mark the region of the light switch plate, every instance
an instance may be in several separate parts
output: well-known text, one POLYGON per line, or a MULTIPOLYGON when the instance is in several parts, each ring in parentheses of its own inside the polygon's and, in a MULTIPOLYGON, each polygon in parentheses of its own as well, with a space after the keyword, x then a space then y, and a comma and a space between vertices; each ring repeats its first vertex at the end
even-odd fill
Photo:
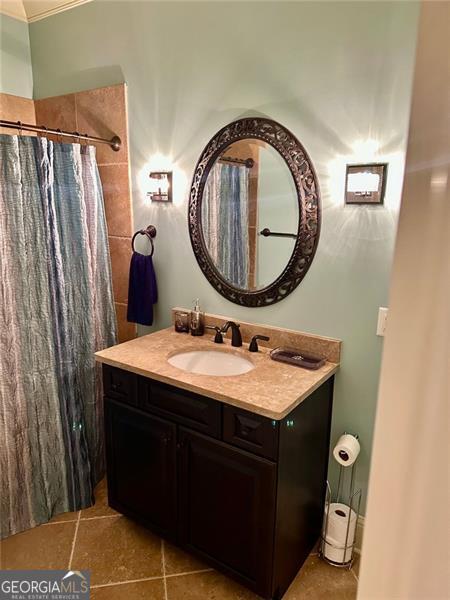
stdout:
POLYGON ((380 307, 378 313, 377 330, 376 332, 378 336, 384 336, 385 334, 387 322, 388 312, 389 309, 386 307, 380 307))

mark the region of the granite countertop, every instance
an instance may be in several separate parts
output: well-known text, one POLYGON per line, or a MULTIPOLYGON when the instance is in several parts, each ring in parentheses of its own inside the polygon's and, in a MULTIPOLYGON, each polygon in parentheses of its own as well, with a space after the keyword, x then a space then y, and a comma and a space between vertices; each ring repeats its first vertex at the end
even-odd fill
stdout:
POLYGON ((97 361, 213 398, 219 401, 277 420, 282 419, 324 382, 338 370, 339 364, 328 362, 318 370, 308 370, 274 361, 269 356, 270 349, 261 347, 258 353, 249 353, 246 344, 239 348, 233 348, 227 338, 221 346, 214 344, 210 335, 195 338, 187 334, 177 333, 171 327, 100 351, 95 354, 97 361), (212 350, 232 352, 242 356, 254 363, 255 368, 247 373, 235 376, 214 376, 193 374, 174 367, 167 362, 168 357, 180 352, 193 350, 212 350))

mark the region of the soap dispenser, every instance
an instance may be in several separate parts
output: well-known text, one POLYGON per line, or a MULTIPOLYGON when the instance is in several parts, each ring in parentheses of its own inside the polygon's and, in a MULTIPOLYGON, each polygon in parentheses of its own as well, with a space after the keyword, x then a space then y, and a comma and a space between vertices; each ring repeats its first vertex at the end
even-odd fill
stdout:
POLYGON ((192 336, 202 336, 204 333, 204 313, 200 311, 199 299, 197 299, 195 303, 194 309, 190 313, 190 330, 192 336))

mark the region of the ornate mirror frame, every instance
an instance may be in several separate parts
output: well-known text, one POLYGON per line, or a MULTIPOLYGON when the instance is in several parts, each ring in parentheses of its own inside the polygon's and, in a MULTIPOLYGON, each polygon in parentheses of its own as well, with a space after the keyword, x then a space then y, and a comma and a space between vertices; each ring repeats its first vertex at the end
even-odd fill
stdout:
POLYGON ((208 281, 219 293, 230 301, 243 306, 254 307, 268 306, 282 300, 299 285, 311 265, 317 247, 320 230, 320 194, 317 178, 310 158, 302 145, 293 134, 280 124, 270 119, 256 117, 239 119, 222 128, 210 141, 202 152, 195 169, 190 192, 188 218, 189 229, 192 246, 198 263, 208 281), (248 138, 259 139, 269 144, 279 152, 284 159, 293 177, 297 193, 299 212, 299 222, 296 241, 292 254, 282 273, 269 285, 259 290, 249 291, 235 287, 223 277, 212 262, 205 243, 201 222, 201 206, 205 184, 210 171, 216 160, 231 143, 248 138))

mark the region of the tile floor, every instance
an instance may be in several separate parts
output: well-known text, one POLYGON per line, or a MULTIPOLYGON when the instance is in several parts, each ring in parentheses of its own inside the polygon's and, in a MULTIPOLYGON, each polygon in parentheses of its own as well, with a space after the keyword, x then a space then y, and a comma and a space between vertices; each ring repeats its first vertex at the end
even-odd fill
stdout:
MULTIPOLYGON (((156 536, 127 518, 115 512, 107 506, 106 486, 104 480, 96 489, 96 504, 91 508, 58 516, 52 522, 16 535, 0 542, 0 567, 4 569, 89 569, 91 573, 91 600, 258 600, 257 596, 226 577, 156 536)), ((311 554, 282 600, 351 600, 356 598, 357 578, 357 563, 351 571, 333 568, 320 560, 316 554, 311 554)))

